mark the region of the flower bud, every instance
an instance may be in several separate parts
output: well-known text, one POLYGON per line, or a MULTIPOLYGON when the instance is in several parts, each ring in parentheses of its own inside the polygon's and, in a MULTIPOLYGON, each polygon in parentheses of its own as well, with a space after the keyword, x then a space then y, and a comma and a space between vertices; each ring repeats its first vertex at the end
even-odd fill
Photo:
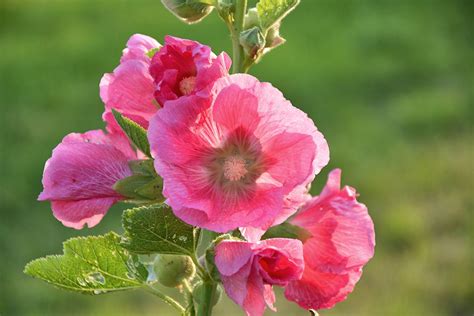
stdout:
POLYGON ((168 287, 176 287, 182 284, 186 280, 192 278, 195 272, 195 267, 190 257, 181 255, 168 255, 160 254, 157 259, 155 263, 155 270, 157 279, 161 285, 168 287))
MULTIPOLYGON (((204 289, 205 285, 201 282, 194 287, 193 294, 194 301, 195 301, 197 305, 203 304, 205 299, 204 289)), ((219 301, 222 295, 222 290, 220 286, 217 286, 215 292, 212 296, 210 304, 211 306, 215 306, 219 301)))
POLYGON ((260 20, 257 9, 255 8, 250 8, 245 16, 244 23, 244 29, 248 29, 254 27, 256 27, 260 25, 260 20))
POLYGON ((254 27, 240 33, 240 37, 239 39, 240 43, 244 49, 245 52, 251 59, 256 60, 260 55, 262 51, 265 46, 265 40, 264 36, 258 27, 254 27))
POLYGON ((232 16, 235 10, 235 4, 233 0, 217 0, 217 7, 218 13, 222 19, 228 23, 231 23, 232 16))
POLYGON ((199 22, 211 12, 214 6, 202 2, 197 0, 162 0, 163 5, 171 12, 177 17, 184 22, 190 24, 199 22))

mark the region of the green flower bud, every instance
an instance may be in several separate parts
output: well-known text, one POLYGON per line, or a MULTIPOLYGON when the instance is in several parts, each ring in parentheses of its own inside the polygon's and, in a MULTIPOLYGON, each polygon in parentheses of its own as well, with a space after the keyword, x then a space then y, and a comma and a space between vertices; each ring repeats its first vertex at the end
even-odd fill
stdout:
POLYGON ((253 60, 257 60, 261 54, 263 49, 265 46, 265 40, 264 36, 261 31, 258 27, 254 27, 240 33, 239 41, 243 48, 246 54, 253 60))
POLYGON ((260 20, 257 9, 255 8, 250 8, 245 16, 244 23, 244 29, 248 29, 254 27, 256 27, 260 25, 260 20))
POLYGON ((168 255, 160 254, 155 262, 155 270, 157 279, 161 285, 168 287, 176 287, 182 284, 184 281, 193 277, 195 272, 195 267, 190 257, 182 255, 168 255))
MULTIPOLYGON (((193 296, 194 300, 197 305, 200 305, 204 303, 204 295, 205 288, 204 290, 205 285, 201 282, 194 287, 193 294, 193 296)), ((222 295, 222 290, 220 286, 217 286, 214 294, 211 299, 210 306, 215 306, 219 301, 222 295)))
POLYGON ((161 0, 164 6, 177 17, 184 22, 189 24, 196 23, 200 21, 204 18, 213 10, 213 6, 211 5, 212 1, 186 0, 161 0))

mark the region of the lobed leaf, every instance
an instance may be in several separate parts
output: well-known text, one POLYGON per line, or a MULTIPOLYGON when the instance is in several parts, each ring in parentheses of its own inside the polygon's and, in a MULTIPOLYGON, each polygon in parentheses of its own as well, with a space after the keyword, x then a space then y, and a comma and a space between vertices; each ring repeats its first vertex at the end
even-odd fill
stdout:
POLYGON ((137 123, 125 117, 116 110, 112 109, 113 114, 117 122, 133 144, 142 152, 149 157, 151 157, 150 146, 147 137, 147 131, 137 123))
POLYGON ((257 4, 257 9, 260 20, 261 26, 263 30, 267 30, 275 24, 278 23, 287 15, 299 4, 300 0, 260 0, 257 4))
POLYGON ((34 260, 26 265, 24 272, 33 277, 41 279, 49 283, 61 288, 86 294, 99 294, 121 290, 132 289, 141 287, 147 278, 147 272, 144 266, 137 260, 136 256, 132 256, 120 246, 120 236, 114 233, 109 233, 102 236, 79 237, 70 239, 63 243, 63 255, 54 255, 34 260))
POLYGON ((195 249, 198 240, 197 231, 194 227, 183 222, 174 215, 170 207, 164 204, 156 204, 134 208, 124 211, 122 218, 122 222, 125 232, 122 242, 122 246, 135 253, 140 254, 151 254, 155 253, 166 254, 175 254, 192 255, 195 249))

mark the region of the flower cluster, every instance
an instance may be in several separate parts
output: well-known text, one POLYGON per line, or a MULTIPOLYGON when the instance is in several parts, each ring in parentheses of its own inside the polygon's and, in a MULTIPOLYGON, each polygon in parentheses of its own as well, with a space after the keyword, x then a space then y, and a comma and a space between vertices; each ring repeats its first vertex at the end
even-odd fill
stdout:
POLYGON ((103 116, 107 131, 95 130, 80 134, 68 134, 54 150, 44 169, 43 180, 44 189, 38 199, 51 201, 54 216, 66 226, 78 229, 96 226, 114 203, 131 198, 117 187, 117 183, 135 175, 130 163, 151 158, 156 172, 163 180, 162 194, 177 217, 190 225, 220 233, 239 232, 242 239, 233 238, 221 241, 215 247, 215 263, 227 295, 251 316, 262 315, 267 305, 273 310, 275 299, 273 285, 284 287, 286 298, 307 309, 330 308, 347 297, 361 276, 362 268, 373 256, 375 243, 373 224, 365 206, 357 201, 355 189, 340 186, 340 169, 330 172, 328 182, 319 196, 311 198, 308 189, 315 176, 329 162, 329 149, 325 139, 308 116, 289 102, 278 89, 247 74, 228 74, 232 62, 225 52, 216 56, 209 47, 194 41, 167 36, 163 45, 148 36, 136 34, 129 39, 118 66, 112 73, 105 74, 100 82, 100 96, 105 105, 103 116), (134 147, 113 115, 115 111, 147 131, 151 157, 134 147), (266 238, 264 233, 284 222, 300 234, 293 238, 266 238))

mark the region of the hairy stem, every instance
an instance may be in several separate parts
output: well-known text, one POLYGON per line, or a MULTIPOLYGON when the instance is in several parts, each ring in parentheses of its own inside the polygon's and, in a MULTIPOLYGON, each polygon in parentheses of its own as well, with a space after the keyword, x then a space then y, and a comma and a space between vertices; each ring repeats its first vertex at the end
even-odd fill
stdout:
POLYGON ((196 316, 210 316, 212 315, 213 303, 217 294, 217 283, 216 283, 209 279, 204 281, 203 282, 204 295, 203 298, 203 303, 198 305, 196 308, 197 311, 196 316))
POLYGON ((151 286, 146 286, 148 287, 143 288, 148 292, 158 297, 166 303, 176 309, 181 315, 185 313, 185 308, 178 302, 172 298, 164 294, 158 290, 151 286))
POLYGON ((231 33, 233 49, 233 73, 245 72, 244 66, 244 62, 245 56, 243 48, 240 44, 239 38, 244 26, 244 20, 247 9, 247 0, 235 0, 235 9, 234 18, 232 23, 233 24, 229 26, 231 33))

